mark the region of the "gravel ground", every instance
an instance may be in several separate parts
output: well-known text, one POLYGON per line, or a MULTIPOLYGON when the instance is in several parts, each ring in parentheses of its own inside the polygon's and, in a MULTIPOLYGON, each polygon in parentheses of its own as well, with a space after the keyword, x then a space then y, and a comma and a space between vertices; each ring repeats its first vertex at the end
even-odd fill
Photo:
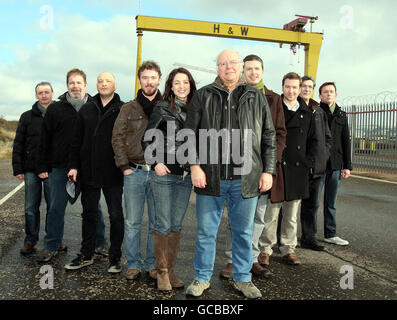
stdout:
MULTIPOLYGON (((24 201, 24 193, 22 188, 7 201, 0 206, 0 261, 12 245, 15 244, 16 240, 24 234, 24 209, 23 205, 24 201)), ((11 163, 11 159, 0 160, 0 199, 7 195, 13 189, 20 184, 19 180, 13 177, 11 163)))

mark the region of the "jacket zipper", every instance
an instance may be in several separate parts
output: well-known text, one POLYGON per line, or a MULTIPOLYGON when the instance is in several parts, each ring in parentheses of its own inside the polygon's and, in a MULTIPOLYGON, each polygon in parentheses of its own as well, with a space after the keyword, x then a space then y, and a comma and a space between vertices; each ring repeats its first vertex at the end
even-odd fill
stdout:
MULTIPOLYGON (((228 107, 227 114, 227 127, 229 134, 230 141, 228 141, 227 146, 227 154, 226 152, 229 161, 231 160, 230 151, 230 146, 232 134, 231 112, 231 98, 232 94, 237 87, 231 91, 230 92, 225 90, 224 89, 217 86, 215 86, 219 89, 227 93, 228 97, 227 98, 227 103, 228 107)), ((229 169, 228 160, 225 165, 225 179, 228 180, 229 178, 228 171, 229 169)), ((239 105, 242 100, 242 98, 246 95, 248 91, 247 91, 243 93, 243 94, 239 99, 239 105)), ((241 136, 240 134, 240 138, 241 140, 241 136)))

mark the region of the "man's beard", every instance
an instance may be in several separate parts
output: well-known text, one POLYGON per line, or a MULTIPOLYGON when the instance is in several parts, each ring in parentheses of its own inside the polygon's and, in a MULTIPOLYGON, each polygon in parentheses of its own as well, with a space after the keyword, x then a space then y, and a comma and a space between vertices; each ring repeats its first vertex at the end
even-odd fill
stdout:
POLYGON ((142 88, 142 93, 146 96, 151 96, 155 94, 157 90, 157 87, 145 87, 147 88, 142 88))
POLYGON ((83 93, 77 93, 69 92, 70 97, 74 100, 79 100, 83 99, 82 94, 83 93))

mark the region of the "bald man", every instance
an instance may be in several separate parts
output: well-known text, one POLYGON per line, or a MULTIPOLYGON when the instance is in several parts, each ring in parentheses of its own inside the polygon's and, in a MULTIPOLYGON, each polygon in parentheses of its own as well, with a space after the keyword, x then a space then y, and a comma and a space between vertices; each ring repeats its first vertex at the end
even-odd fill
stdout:
POLYGON ((115 91, 117 87, 114 76, 107 72, 102 72, 97 78, 97 86, 98 94, 93 97, 93 101, 84 105, 78 113, 69 158, 69 168, 73 168, 68 172, 69 180, 77 181, 77 174, 81 183, 81 199, 83 208, 82 233, 82 243, 81 252, 69 263, 64 266, 66 270, 76 270, 92 264, 95 250, 96 230, 98 215, 98 205, 102 189, 107 204, 110 221, 110 228, 109 273, 121 273, 121 247, 124 235, 124 221, 122 209, 123 175, 115 165, 114 156, 111 140, 114 123, 123 104, 119 96, 115 91))
POLYGON ((194 264, 195 271, 194 280, 187 289, 186 294, 200 297, 205 289, 209 288, 215 262, 217 233, 225 202, 228 207, 228 215, 232 233, 233 286, 247 298, 258 298, 262 296, 258 288, 251 282, 252 252, 252 237, 255 211, 259 194, 270 189, 276 170, 276 155, 275 132, 267 101, 261 92, 246 84, 242 76, 242 60, 236 51, 228 49, 221 52, 217 58, 218 75, 214 82, 198 90, 190 103, 184 128, 191 130, 190 141, 197 141, 196 146, 206 150, 195 150, 197 161, 189 163, 191 170, 191 178, 197 194, 196 201, 197 231, 194 264), (198 141, 204 131, 210 134, 222 135, 225 133, 229 135, 229 139, 218 139, 223 142, 215 146, 207 141, 198 141))

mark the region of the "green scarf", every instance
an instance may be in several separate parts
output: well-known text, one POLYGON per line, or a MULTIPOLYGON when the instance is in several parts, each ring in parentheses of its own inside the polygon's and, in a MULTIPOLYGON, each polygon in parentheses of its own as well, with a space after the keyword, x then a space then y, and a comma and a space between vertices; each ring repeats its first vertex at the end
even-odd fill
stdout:
POLYGON ((336 105, 335 102, 330 106, 329 107, 332 115, 334 113, 336 105))
POLYGON ((264 88, 264 84, 262 78, 261 81, 255 85, 252 85, 253 87, 263 92, 265 92, 264 88))

